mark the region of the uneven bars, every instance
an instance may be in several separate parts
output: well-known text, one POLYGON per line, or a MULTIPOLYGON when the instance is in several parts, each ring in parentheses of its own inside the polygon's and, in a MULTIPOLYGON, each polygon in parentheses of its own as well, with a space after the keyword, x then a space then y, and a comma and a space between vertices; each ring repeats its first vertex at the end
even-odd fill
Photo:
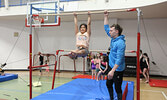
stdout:
MULTIPOLYGON (((89 52, 110 52, 107 50, 89 50, 89 52)), ((125 53, 136 53, 136 51, 134 50, 125 50, 125 53)), ((71 52, 71 50, 60 50, 58 51, 65 52, 71 52)))
MULTIPOLYGON (((63 12, 65 13, 61 13, 57 14, 59 13, 55 14, 39 14, 39 16, 59 16, 72 15, 75 13, 71 12, 63 12)), ((136 8, 132 8, 134 9, 125 9, 111 10, 106 10, 110 13, 119 12, 125 12, 136 11, 136 8)), ((90 14, 97 14, 104 13, 104 10, 100 10, 96 11, 90 11, 90 14)), ((82 15, 87 14, 89 13, 86 11, 76 11, 77 16, 78 15, 82 15)))
MULTIPOLYGON (((91 52, 110 52, 107 50, 88 50, 91 52)), ((136 51, 132 50, 125 50, 125 53, 136 53, 136 51)))
MULTIPOLYGON (((46 64, 45 65, 33 66, 31 67, 34 68, 45 67, 50 66, 46 64)), ((28 68, 30 67, 29 65, 28 68)))

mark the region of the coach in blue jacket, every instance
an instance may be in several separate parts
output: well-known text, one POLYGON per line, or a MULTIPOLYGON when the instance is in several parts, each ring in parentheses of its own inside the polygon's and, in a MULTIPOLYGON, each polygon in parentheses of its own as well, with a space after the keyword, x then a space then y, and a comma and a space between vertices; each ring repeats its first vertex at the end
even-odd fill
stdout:
POLYGON ((105 31, 107 34, 111 39, 110 48, 109 61, 109 65, 111 69, 110 70, 107 76, 107 80, 106 83, 110 97, 111 100, 113 100, 114 99, 113 94, 113 83, 115 83, 115 88, 117 95, 118 100, 122 100, 122 91, 121 87, 123 79, 123 74, 125 67, 125 49, 126 47, 124 38, 126 37, 123 35, 121 35, 123 29, 118 24, 114 24, 111 26, 109 26, 108 21, 108 12, 106 11, 104 11, 104 27, 105 31))

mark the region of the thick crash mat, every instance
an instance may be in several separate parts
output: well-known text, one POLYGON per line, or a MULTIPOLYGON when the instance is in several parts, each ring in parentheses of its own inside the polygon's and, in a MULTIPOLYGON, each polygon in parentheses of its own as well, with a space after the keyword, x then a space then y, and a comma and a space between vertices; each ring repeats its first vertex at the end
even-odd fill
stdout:
MULTIPOLYGON (((98 81, 89 79, 76 79, 72 81, 58 87, 54 89, 40 95, 30 100, 110 100, 108 91, 106 85, 106 80, 102 80, 98 81)), ((133 100, 133 94, 134 82, 127 81, 123 81, 122 88, 124 94, 125 86, 126 88, 127 84, 128 82, 128 87, 127 91, 126 100, 133 100), (128 95, 128 99, 127 97, 128 95)), ((113 100, 117 100, 117 95, 115 91, 114 90, 114 95, 116 99, 113 100)))

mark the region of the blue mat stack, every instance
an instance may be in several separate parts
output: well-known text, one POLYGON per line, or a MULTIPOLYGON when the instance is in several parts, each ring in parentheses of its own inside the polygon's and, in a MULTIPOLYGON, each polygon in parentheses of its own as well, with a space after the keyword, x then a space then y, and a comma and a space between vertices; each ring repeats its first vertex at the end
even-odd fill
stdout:
POLYGON ((0 75, 0 82, 2 82, 10 80, 17 79, 18 77, 18 75, 17 74, 13 74, 5 73, 5 75, 3 76, 0 75))

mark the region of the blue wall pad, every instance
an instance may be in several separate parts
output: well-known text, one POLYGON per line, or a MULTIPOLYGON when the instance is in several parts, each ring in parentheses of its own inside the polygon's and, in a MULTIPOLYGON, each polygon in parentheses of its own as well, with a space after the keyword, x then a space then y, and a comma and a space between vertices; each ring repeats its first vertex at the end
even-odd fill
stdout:
POLYGON ((18 75, 16 74, 5 73, 5 75, 3 76, 0 75, 0 82, 2 82, 10 80, 17 79, 18 77, 18 75))
MULTIPOLYGON (((106 80, 102 80, 98 81, 89 79, 76 79, 72 81, 58 87, 54 89, 40 95, 30 100, 110 100, 108 92, 106 85, 106 80)), ((127 82, 128 82, 128 91, 127 96, 129 96, 127 100, 133 100, 133 89, 130 89, 134 87, 134 82, 132 82, 128 81, 123 81, 122 88, 124 92, 124 90, 127 82)), ((114 95, 116 98, 116 93, 114 90, 114 95)), ((117 97, 116 99, 113 100, 117 100, 117 97)))

